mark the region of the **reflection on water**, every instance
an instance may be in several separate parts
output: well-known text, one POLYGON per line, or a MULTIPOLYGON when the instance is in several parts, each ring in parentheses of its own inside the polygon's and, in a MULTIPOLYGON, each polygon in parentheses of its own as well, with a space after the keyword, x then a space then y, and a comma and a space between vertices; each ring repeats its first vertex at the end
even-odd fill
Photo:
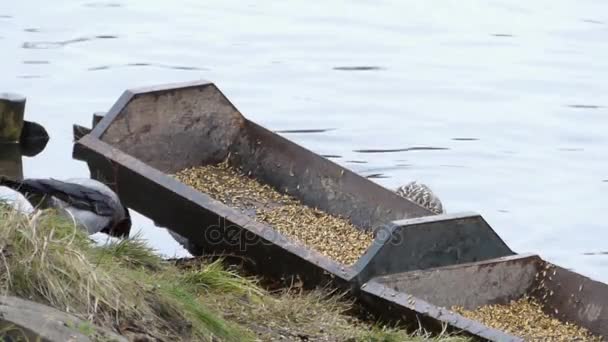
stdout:
MULTIPOLYGON (((318 153, 340 157, 333 160, 363 175, 385 178, 370 178, 391 190, 414 179, 430 185, 452 212, 478 211, 516 252, 537 252, 549 260, 608 282, 608 255, 586 256, 582 253, 605 251, 608 231, 601 214, 607 211, 608 127, 608 48, 608 2, 599 0, 579 2, 530 1, 424 2, 417 1, 351 2, 340 0, 310 6, 310 2, 224 1, 211 4, 199 1, 121 0, 57 0, 44 11, 32 11, 40 0, 0 1, 0 35, 3 48, 0 89, 27 94, 31 119, 43 123, 54 138, 39 156, 22 160, 26 177, 87 177, 87 164, 71 160, 71 124, 89 125, 92 112, 107 111, 126 88, 201 79, 211 80, 250 119, 272 130, 281 129, 290 139, 318 153), (22 61, 48 61, 48 64, 29 64, 22 61)), ((137 214, 133 220, 160 251, 172 254, 175 248, 168 234, 137 214)))
POLYGON ((49 136, 44 127, 37 123, 29 121, 24 121, 20 139, 20 143, 0 143, 0 175, 15 180, 20 180, 24 178, 22 156, 33 157, 41 153, 45 148, 49 140, 49 136))
POLYGON ((0 144, 0 176, 5 176, 12 179, 23 179, 23 169, 22 156, 19 144, 0 144))

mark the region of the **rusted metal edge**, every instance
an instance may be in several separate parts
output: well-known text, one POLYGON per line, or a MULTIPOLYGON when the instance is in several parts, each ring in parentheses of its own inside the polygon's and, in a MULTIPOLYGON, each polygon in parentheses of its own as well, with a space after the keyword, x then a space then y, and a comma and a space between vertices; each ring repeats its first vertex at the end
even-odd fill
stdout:
MULTIPOLYGON (((79 156, 90 164, 94 155, 100 156, 117 167, 125 169, 141 178, 149 181, 198 206, 214 213, 260 237, 269 243, 273 244, 290 253, 334 276, 338 277, 348 282, 355 276, 354 271, 351 267, 343 266, 323 255, 293 240, 286 237, 270 227, 247 217, 236 210, 227 206, 207 195, 194 189, 132 157, 96 138, 89 133, 77 141, 74 148, 79 151, 79 156)), ((189 239, 196 240, 200 232, 196 232, 177 227, 170 227, 177 233, 189 239)), ((121 194, 119 188, 117 192, 121 198, 128 194, 121 194)), ((114 180, 115 184, 121 180, 114 180)))

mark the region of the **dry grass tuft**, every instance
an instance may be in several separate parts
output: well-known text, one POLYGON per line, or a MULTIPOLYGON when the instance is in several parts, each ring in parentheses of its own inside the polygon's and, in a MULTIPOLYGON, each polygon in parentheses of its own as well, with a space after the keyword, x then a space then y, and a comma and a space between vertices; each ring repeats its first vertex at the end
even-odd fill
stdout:
MULTIPOLYGON (((189 291, 190 285, 175 275, 176 269, 156 255, 139 240, 126 240, 101 247, 95 246, 84 232, 51 211, 39 211, 28 217, 1 204, 0 211, 0 291, 4 294, 30 299, 68 312, 124 334, 144 332, 152 338, 162 340, 210 340, 214 337, 232 341, 239 341, 249 336, 244 331, 226 322, 210 310, 200 301, 194 300, 199 293, 189 291)), ((231 279, 227 275, 222 281, 229 284, 231 279)), ((234 287, 243 285, 238 278, 234 287)))

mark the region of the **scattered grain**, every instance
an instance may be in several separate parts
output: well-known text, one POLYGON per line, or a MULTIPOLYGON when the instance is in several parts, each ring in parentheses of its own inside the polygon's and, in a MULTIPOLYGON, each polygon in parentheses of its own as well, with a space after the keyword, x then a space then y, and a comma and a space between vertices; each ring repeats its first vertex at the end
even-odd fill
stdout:
POLYGON ((261 222, 268 224, 281 233, 308 246, 337 261, 346 265, 350 265, 357 261, 373 241, 373 233, 359 230, 348 219, 327 214, 319 209, 308 207, 292 196, 280 193, 271 187, 245 175, 229 166, 227 161, 219 164, 185 169, 174 175, 178 180, 196 189, 205 193, 227 205, 237 209, 261 222))
POLYGON ((571 323, 561 321, 544 313, 541 304, 532 298, 525 297, 516 301, 511 301, 510 304, 482 306, 473 311, 467 310, 461 307, 452 307, 451 310, 456 312, 467 318, 478 321, 485 325, 520 337, 528 341, 561 341, 565 342, 574 341, 601 341, 601 338, 594 336, 584 328, 578 326, 571 323))

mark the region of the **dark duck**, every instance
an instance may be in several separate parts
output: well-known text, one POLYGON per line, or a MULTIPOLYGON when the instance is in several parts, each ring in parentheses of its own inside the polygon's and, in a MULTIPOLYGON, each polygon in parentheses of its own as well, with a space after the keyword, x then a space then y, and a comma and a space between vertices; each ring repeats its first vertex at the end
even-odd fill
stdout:
POLYGON ((444 214, 445 210, 441 201, 427 185, 419 182, 414 181, 407 184, 401 186, 397 188, 395 192, 400 196, 408 199, 429 210, 435 214, 444 214))
POLYGON ((62 181, 54 179, 27 179, 19 181, 12 180, 4 177, 0 177, 0 186, 5 186, 22 194, 34 208, 45 209, 51 208, 55 209, 61 214, 76 222, 80 227, 85 229, 90 235, 101 232, 113 237, 122 238, 128 237, 131 229, 131 219, 128 210, 121 202, 116 193, 104 184, 96 180, 85 178, 75 178, 62 181))

